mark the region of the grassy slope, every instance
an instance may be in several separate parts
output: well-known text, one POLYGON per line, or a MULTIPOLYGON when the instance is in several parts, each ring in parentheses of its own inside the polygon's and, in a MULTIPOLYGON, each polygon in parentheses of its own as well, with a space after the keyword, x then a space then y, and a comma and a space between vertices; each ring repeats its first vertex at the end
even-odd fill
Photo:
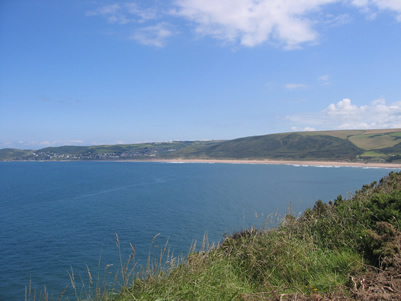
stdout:
POLYGON ((0 160, 24 160, 25 157, 29 155, 33 151, 26 150, 22 150, 10 148, 6 148, 4 149, 0 149, 0 160))
POLYGON ((282 159, 305 160, 356 160, 358 156, 365 159, 376 160, 394 159, 394 155, 399 155, 401 146, 401 130, 345 130, 343 131, 324 131, 289 133, 275 134, 242 138, 223 142, 208 146, 204 146, 200 148, 184 148, 177 152, 171 154, 171 157, 218 159, 282 159))
POLYGON ((308 135, 297 133, 289 133, 287 134, 277 134, 242 138, 223 142, 215 145, 199 149, 195 149, 191 152, 186 151, 185 149, 181 152, 177 152, 172 156, 179 156, 197 158, 243 159, 259 159, 263 158, 276 159, 321 159, 344 160, 353 160, 357 155, 362 153, 363 151, 348 141, 337 137, 327 135, 309 134, 308 135))
POLYGON ((218 246, 209 247, 205 239, 200 251, 192 253, 179 264, 176 258, 165 256, 166 248, 162 249, 160 259, 151 263, 137 274, 129 274, 129 263, 121 268, 123 288, 116 290, 107 286, 95 289, 87 286, 83 296, 84 300, 112 300, 116 301, 139 300, 280 300, 321 300, 348 299, 397 300, 401 294, 401 234, 400 230, 401 210, 401 173, 391 173, 378 183, 374 182, 369 185, 365 185, 350 198, 346 200, 339 195, 335 201, 328 204, 318 201, 313 208, 305 211, 302 216, 296 218, 289 213, 279 227, 272 229, 247 229, 229 236, 218 246))
MULTIPOLYGON (((373 291, 357 285, 355 279, 378 276, 365 274, 373 265, 384 274, 393 268, 397 276, 401 270, 400 241, 401 234, 399 223, 401 216, 401 173, 391 173, 388 177, 377 183, 366 185, 349 200, 344 200, 340 195, 334 203, 326 204, 318 201, 313 209, 307 210, 298 220, 289 214, 279 228, 267 230, 263 229, 249 229, 226 238, 224 242, 216 248, 192 254, 180 265, 167 272, 156 272, 143 279, 135 279, 133 287, 127 287, 115 300, 156 300, 275 300, 287 293, 298 300, 325 297, 363 298, 365 293, 373 297, 373 291)), ((390 288, 382 295, 378 292, 377 298, 385 300, 386 296, 397 297, 401 293, 398 280, 391 280, 385 284, 390 288)))
POLYGON ((349 140, 359 147, 365 150, 388 148, 393 147, 401 142, 401 138, 393 133, 371 134, 367 133, 367 134, 356 135, 349 138, 349 140))
MULTIPOLYGON (((152 143, 117 145, 105 145, 85 147, 79 146, 69 146, 45 148, 35 152, 73 155, 112 154, 120 155, 127 152, 132 154, 124 154, 123 158, 136 158, 140 159, 153 158, 185 158, 208 159, 278 159, 301 160, 322 160, 341 161, 348 160, 353 161, 359 158, 366 160, 386 160, 390 162, 401 162, 401 130, 394 129, 392 130, 352 130, 285 133, 241 138, 227 141, 191 141, 160 143, 152 143), (134 156, 132 152, 138 152, 134 156)), ((0 151, 0 160, 27 159, 43 159, 43 156, 36 156, 27 157, 27 151, 5 149, 0 151)))

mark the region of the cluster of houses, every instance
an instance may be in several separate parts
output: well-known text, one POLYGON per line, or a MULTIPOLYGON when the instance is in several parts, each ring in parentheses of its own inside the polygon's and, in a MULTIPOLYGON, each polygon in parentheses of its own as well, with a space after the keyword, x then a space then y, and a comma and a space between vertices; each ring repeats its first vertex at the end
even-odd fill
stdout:
POLYGON ((127 159, 150 158, 154 158, 159 157, 161 153, 172 152, 177 150, 173 148, 167 148, 153 149, 145 148, 141 149, 121 152, 99 152, 101 153, 93 152, 86 152, 78 154, 71 154, 57 153, 46 151, 40 151, 32 152, 31 155, 32 157, 27 159, 40 160, 114 160, 127 159))

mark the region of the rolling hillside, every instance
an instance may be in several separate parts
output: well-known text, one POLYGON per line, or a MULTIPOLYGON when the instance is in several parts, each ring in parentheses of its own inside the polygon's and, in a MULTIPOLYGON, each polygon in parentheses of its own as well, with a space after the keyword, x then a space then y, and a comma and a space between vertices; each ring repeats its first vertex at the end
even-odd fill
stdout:
POLYGON ((318 160, 326 159, 337 160, 354 160, 356 156, 364 152, 348 140, 328 135, 306 135, 299 133, 292 133, 288 134, 277 134, 242 138, 223 142, 218 144, 206 147, 195 149, 191 152, 184 149, 170 155, 175 156, 182 154, 183 157, 190 158, 207 158, 230 159, 261 159, 265 158, 274 159, 284 159, 307 160, 313 159, 318 160))
POLYGON ((160 143, 151 143, 116 145, 86 146, 72 146, 52 147, 35 150, 0 149, 0 160, 125 160, 129 159, 138 160, 161 159, 245 159, 307 160, 352 161, 401 163, 401 129, 392 129, 390 130, 353 130, 331 131, 297 132, 275 134, 247 137, 232 140, 220 141, 184 141, 160 143))
POLYGON ((5 149, 0 149, 0 160, 6 161, 11 160, 25 160, 32 152, 33 151, 26 150, 22 150, 10 148, 3 148, 5 149))

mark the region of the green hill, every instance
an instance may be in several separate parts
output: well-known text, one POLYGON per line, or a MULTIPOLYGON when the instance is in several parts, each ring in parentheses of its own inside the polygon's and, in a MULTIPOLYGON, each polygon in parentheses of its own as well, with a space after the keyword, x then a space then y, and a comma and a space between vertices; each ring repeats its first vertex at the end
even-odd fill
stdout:
POLYGON ((22 150, 10 148, 3 148, 5 149, 0 149, 0 160, 25 160, 33 151, 26 150, 22 150))
MULTIPOLYGON (((211 146, 193 150, 192 152, 185 152, 185 149, 180 152, 186 157, 192 157, 228 159, 291 159, 302 160, 313 159, 320 160, 324 159, 339 160, 354 160, 356 156, 364 152, 348 140, 343 139, 327 135, 307 135, 300 133, 291 133, 289 134, 277 134, 261 136, 243 138, 227 141, 211 146)), ((180 155, 179 151, 171 155, 180 155)))
POLYGON ((376 161, 399 162, 401 158, 401 130, 394 129, 392 130, 352 130, 301 132, 274 134, 241 138, 222 142, 212 145, 189 149, 185 148, 169 155, 172 157, 193 158, 214 159, 260 159, 291 160, 318 160, 341 161, 376 161))
POLYGON ((352 130, 330 131, 298 132, 274 134, 239 138, 234 140, 218 141, 181 141, 157 143, 150 143, 115 145, 49 147, 34 151, 7 149, 0 150, 0 160, 124 160, 131 159, 138 160, 161 159, 245 159, 261 160, 265 159, 284 160, 316 160, 339 161, 388 162, 401 162, 401 129, 393 129, 389 130, 352 130))
POLYGON ((81 153, 87 150, 90 147, 84 146, 63 146, 59 147, 49 147, 41 149, 40 148, 40 152, 46 152, 58 154, 76 154, 81 153))

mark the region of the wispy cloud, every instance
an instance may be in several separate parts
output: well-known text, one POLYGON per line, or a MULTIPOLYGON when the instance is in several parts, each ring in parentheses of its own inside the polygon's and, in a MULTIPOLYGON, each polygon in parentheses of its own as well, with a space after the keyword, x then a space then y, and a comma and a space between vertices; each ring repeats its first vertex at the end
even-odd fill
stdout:
POLYGON ((85 14, 88 16, 100 16, 104 17, 111 23, 115 23, 124 24, 129 23, 129 19, 123 11, 121 5, 117 4, 112 4, 114 5, 109 5, 100 7, 95 10, 89 11, 85 14))
POLYGON ((385 128, 401 128, 401 101, 387 104, 385 99, 381 98, 371 102, 370 104, 361 106, 353 105, 350 99, 344 99, 336 103, 331 104, 326 108, 319 112, 315 112, 297 115, 292 115, 285 117, 293 124, 291 128, 302 128, 309 127, 319 129, 362 129, 385 128))
POLYGON ((82 145, 80 146, 88 145, 85 141, 77 139, 78 140, 40 140, 42 141, 34 140, 26 140, 12 141, 0 142, 0 149, 3 148, 7 148, 28 149, 39 149, 48 147, 52 147, 68 145, 82 145))
POLYGON ((170 37, 174 35, 170 25, 166 23, 159 23, 159 24, 138 29, 132 34, 130 38, 139 42, 144 45, 148 45, 152 46, 161 47, 165 46, 166 40, 170 37))
POLYGON ((318 77, 318 81, 323 85, 329 85, 330 83, 330 76, 328 75, 322 75, 318 77))
MULTIPOLYGON (((401 0, 262 0, 172 0, 172 4, 164 10, 160 9, 160 4, 143 7, 133 2, 118 2, 114 4, 102 6, 87 12, 86 16, 101 16, 111 23, 123 25, 145 23, 157 19, 159 24, 164 24, 169 17, 169 23, 174 22, 174 16, 177 20, 183 18, 190 21, 197 34, 203 36, 210 36, 218 40, 230 43, 238 43, 243 46, 253 47, 266 42, 278 43, 286 49, 296 49, 301 47, 305 44, 316 44, 319 40, 319 25, 337 26, 351 22, 351 18, 348 13, 330 14, 324 13, 324 8, 330 4, 337 4, 346 7, 356 7, 372 19, 380 12, 386 11, 395 13, 396 19, 401 23, 401 0)), ((153 29, 157 24, 149 24, 149 26, 136 31, 133 36, 141 43, 154 46, 161 43, 147 42, 145 32, 159 32, 153 29)), ((164 31, 159 33, 167 37, 172 36, 164 31)))
POLYGON ((61 146, 68 145, 84 145, 84 141, 82 140, 55 140, 49 141, 43 140, 45 141, 28 141, 23 143, 26 145, 39 146, 44 148, 45 147, 61 146))
POLYGON ((100 16, 106 18, 108 22, 120 25, 131 25, 132 29, 128 39, 134 40, 140 43, 140 44, 152 46, 161 47, 165 46, 167 39, 175 34, 172 29, 174 27, 166 22, 160 22, 160 18, 163 13, 158 11, 158 8, 154 6, 145 8, 139 6, 138 4, 125 2, 125 3, 102 6, 85 14, 88 16, 100 16))
POLYGON ((346 14, 335 15, 331 14, 326 14, 321 22, 324 23, 330 27, 334 27, 343 25, 351 22, 352 20, 352 19, 349 14, 344 13, 346 14))
POLYGON ((401 22, 401 1, 399 0, 351 0, 351 3, 355 6, 360 8, 362 12, 366 14, 369 19, 375 19, 378 13, 382 11, 391 11, 396 14, 396 18, 398 22, 401 22))
POLYGON ((56 98, 50 97, 46 95, 43 95, 39 97, 42 102, 49 103, 69 103, 67 104, 79 103, 83 101, 79 99, 73 99, 72 97, 56 98))
POLYGON ((136 22, 140 23, 157 18, 156 8, 152 7, 151 8, 141 9, 137 4, 133 3, 124 3, 120 4, 116 3, 111 5, 102 6, 94 10, 89 11, 85 14, 88 16, 101 16, 107 19, 111 23, 126 24, 136 22))
POLYGON ((290 90, 299 89, 304 89, 308 87, 306 84, 298 83, 289 83, 285 85, 285 88, 290 90))
POLYGON ((301 128, 294 126, 290 128, 292 132, 293 131, 316 131, 316 129, 311 127, 307 127, 301 128))
POLYGON ((144 22, 149 20, 158 19, 157 10, 155 7, 151 7, 144 9, 140 8, 137 4, 131 3, 126 3, 125 5, 128 13, 135 16, 139 17, 138 21, 140 22, 144 22))
POLYGON ((47 96, 41 96, 40 99, 45 102, 50 102, 51 100, 51 98, 47 96))

